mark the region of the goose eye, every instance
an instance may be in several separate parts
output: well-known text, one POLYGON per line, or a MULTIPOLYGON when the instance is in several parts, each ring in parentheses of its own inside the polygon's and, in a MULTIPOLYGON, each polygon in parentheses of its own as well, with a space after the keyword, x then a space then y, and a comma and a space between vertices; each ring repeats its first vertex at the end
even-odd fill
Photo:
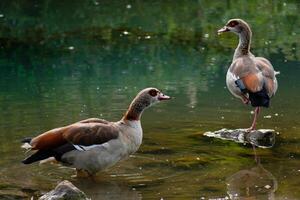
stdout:
POLYGON ((228 25, 229 27, 233 27, 239 24, 238 23, 237 21, 231 21, 228 25))
POLYGON ((154 89, 153 89, 149 91, 149 94, 153 97, 157 95, 158 91, 154 89))

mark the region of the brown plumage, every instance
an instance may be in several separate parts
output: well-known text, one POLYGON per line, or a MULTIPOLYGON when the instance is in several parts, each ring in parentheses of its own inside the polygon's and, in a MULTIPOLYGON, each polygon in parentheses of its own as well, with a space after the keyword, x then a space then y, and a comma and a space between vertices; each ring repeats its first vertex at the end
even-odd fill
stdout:
POLYGON ((53 129, 42 134, 32 139, 30 143, 32 147, 32 150, 45 150, 58 147, 68 142, 72 144, 79 145, 84 145, 86 146, 96 144, 101 144, 118 137, 118 129, 107 121, 100 119, 94 118, 90 118, 92 119, 87 119, 64 127, 53 129))
POLYGON ((276 74, 273 67, 269 61, 265 58, 261 57, 255 57, 250 51, 250 46, 251 42, 252 34, 251 30, 248 24, 244 21, 240 19, 230 19, 224 27, 217 32, 220 34, 224 32, 233 32, 239 36, 239 43, 234 53, 232 62, 228 70, 226 78, 226 83, 228 88, 233 95, 241 99, 245 103, 250 102, 253 107, 255 107, 255 114, 253 122, 249 130, 252 130, 256 128, 256 122, 257 116, 261 107, 269 107, 270 98, 274 95, 278 87, 277 83, 276 74))

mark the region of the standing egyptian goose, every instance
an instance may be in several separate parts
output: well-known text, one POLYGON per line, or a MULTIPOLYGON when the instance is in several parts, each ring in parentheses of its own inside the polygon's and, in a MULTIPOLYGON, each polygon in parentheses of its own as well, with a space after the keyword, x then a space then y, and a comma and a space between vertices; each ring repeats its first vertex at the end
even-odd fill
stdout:
POLYGON ((143 133, 140 120, 142 114, 145 109, 156 103, 170 99, 170 97, 165 95, 156 88, 147 88, 138 93, 138 94, 133 100, 123 118, 117 122, 110 122, 102 119, 92 118, 77 122, 67 126, 53 129, 33 138, 27 138, 22 141, 28 145, 22 145, 28 147, 32 150, 36 150, 36 152, 21 162, 27 164, 53 157, 62 164, 76 168, 78 172, 80 171, 84 171, 91 175, 112 166, 137 151, 142 142, 142 137, 143 133))
POLYGON ((266 59, 262 57, 255 57, 250 51, 250 46, 252 34, 251 30, 248 24, 244 21, 240 19, 230 19, 224 27, 217 31, 220 34, 226 32, 233 32, 239 36, 239 43, 234 53, 233 59, 231 64, 228 70, 226 78, 226 83, 229 90, 233 95, 239 98, 246 104, 250 102, 253 107, 255 107, 255 112, 253 121, 251 127, 247 130, 251 131, 256 129, 256 125, 257 117, 259 113, 261 107, 269 107, 270 98, 274 95, 278 87, 277 80, 275 76, 278 73, 274 71, 273 67, 270 62, 266 59))

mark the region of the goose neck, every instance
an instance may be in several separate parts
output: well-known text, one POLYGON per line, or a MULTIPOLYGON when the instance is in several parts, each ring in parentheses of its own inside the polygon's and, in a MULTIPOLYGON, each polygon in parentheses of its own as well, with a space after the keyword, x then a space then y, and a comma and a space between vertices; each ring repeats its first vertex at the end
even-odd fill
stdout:
POLYGON ((135 98, 130 105, 128 109, 123 118, 123 119, 133 121, 133 120, 135 121, 140 120, 141 116, 143 112, 150 104, 150 102, 143 102, 142 99, 138 98, 135 98))
POLYGON ((252 34, 250 28, 247 27, 241 31, 238 35, 239 35, 239 43, 235 51, 234 58, 235 59, 241 56, 248 55, 250 54, 250 47, 252 34))

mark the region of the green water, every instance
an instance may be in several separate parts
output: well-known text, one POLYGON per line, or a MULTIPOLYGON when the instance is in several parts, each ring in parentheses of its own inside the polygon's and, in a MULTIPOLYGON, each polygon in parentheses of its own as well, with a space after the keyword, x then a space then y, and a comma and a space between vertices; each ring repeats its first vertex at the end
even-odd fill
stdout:
POLYGON ((229 197, 232 192, 258 199, 300 199, 300 148, 299 144, 300 118, 300 89, 299 14, 300 5, 298 1, 209 1, 75 1, 60 1, 48 0, 25 2, 2 0, 0 4, 0 131, 0 197, 15 199, 35 197, 53 188, 58 182, 66 179, 71 181, 93 199, 213 199, 229 197), (50 129, 91 117, 98 117, 113 121, 119 120, 129 104, 138 91, 149 86, 160 88, 165 93, 173 97, 172 101, 162 103, 146 111, 142 118, 144 134, 143 143, 139 151, 129 159, 102 173, 94 180, 72 178, 74 170, 56 165, 38 165, 24 166, 20 162, 26 155, 20 147, 20 141, 23 137, 36 135, 50 129), (259 119, 258 128, 274 128, 278 133, 275 146, 270 149, 256 149, 261 165, 255 164, 253 147, 206 137, 202 133, 223 128, 242 128, 249 127, 252 119, 251 108, 233 97, 225 87, 225 75, 237 42, 236 36, 229 34, 217 37, 216 32, 228 19, 239 16, 249 22, 254 32, 252 50, 254 54, 270 59, 276 70, 282 72, 278 77, 279 89, 269 109, 263 109, 259 119), (246 182, 256 186, 246 189, 246 182))

